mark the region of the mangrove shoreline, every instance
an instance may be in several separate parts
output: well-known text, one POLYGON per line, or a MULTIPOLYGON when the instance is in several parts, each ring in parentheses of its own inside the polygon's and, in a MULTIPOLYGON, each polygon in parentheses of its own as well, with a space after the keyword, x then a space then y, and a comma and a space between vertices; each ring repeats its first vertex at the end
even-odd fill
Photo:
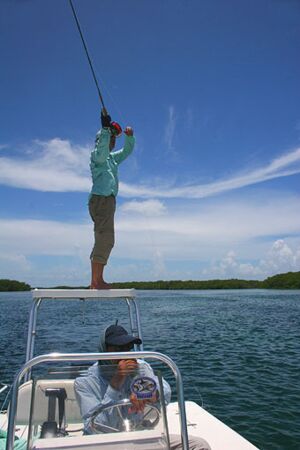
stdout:
MULTIPOLYGON (((134 288, 138 290, 199 290, 232 289, 300 289, 300 272, 287 272, 289 273, 279 274, 269 277, 262 281, 258 280, 223 279, 207 280, 172 280, 166 281, 162 280, 154 281, 145 281, 119 282, 111 283, 113 289, 123 289, 134 288)), ((0 292, 25 291, 29 291, 37 286, 32 287, 27 283, 14 280, 4 279, 0 279, 0 292)), ((89 286, 56 286, 51 289, 87 289, 89 286)))

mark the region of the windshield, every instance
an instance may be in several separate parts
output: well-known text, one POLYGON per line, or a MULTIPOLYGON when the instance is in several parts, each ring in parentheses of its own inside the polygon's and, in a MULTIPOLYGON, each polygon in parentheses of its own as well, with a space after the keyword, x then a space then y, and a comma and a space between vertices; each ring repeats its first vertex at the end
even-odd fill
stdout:
POLYGON ((166 411, 166 406, 170 399, 170 388, 167 382, 163 379, 159 370, 153 369, 149 364, 142 360, 135 360, 137 364, 135 370, 129 373, 121 373, 121 379, 117 380, 120 373, 118 369, 120 361, 107 364, 101 364, 97 363, 83 370, 82 375, 78 376, 78 372, 67 370, 67 377, 59 379, 37 379, 24 384, 20 389, 19 405, 23 404, 18 410, 17 423, 24 424, 27 420, 29 427, 29 437, 31 442, 42 439, 57 438, 81 438, 87 440, 96 435, 105 435, 105 442, 118 442, 119 438, 123 441, 130 432, 130 439, 139 440, 150 440, 159 444, 157 448, 168 449, 168 425, 166 411), (75 373, 76 377, 68 378, 75 373), (24 401, 28 407, 24 408, 24 401), (120 385, 115 385, 118 380, 120 385))

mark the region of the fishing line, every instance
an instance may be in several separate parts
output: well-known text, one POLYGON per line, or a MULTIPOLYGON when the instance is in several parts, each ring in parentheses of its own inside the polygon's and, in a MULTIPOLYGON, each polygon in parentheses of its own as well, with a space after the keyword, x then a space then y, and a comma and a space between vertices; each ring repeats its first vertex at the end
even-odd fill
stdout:
POLYGON ((90 67, 94 81, 95 82, 98 93, 99 98, 103 108, 105 108, 104 102, 100 90, 93 66, 88 50, 80 25, 75 9, 73 5, 72 0, 69 0, 70 7, 71 7, 76 24, 83 44, 84 48, 90 67))

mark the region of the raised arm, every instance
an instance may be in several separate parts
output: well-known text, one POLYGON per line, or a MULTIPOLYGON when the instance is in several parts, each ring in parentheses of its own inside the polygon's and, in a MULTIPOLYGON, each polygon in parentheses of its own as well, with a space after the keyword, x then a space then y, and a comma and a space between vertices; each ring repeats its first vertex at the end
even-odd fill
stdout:
POLYGON ((124 147, 120 150, 113 152, 112 154, 116 162, 119 164, 123 161, 132 153, 135 143, 135 138, 133 135, 133 129, 130 127, 126 127, 125 131, 124 132, 125 136, 125 140, 124 147))
POLYGON ((97 164, 103 164, 106 160, 109 155, 110 151, 111 127, 111 118, 104 107, 101 112, 101 121, 102 129, 97 133, 95 143, 95 147, 91 155, 91 161, 97 164))

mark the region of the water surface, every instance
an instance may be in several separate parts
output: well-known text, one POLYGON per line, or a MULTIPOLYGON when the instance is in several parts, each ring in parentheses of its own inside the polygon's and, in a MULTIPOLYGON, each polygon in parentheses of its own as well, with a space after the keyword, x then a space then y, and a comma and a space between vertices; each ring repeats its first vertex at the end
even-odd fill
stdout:
MULTIPOLYGON (((185 387, 185 397, 202 405, 210 412, 263 450, 300 450, 300 291, 229 290, 223 291, 143 291, 139 293, 145 349, 159 351, 172 357, 181 369, 185 387)), ((72 352, 97 351, 99 335, 104 326, 117 319, 122 325, 128 326, 126 303, 118 300, 98 303, 94 301, 45 301, 40 309, 37 330, 36 354, 52 351, 72 352)), ((0 293, 0 353, 1 357, 0 372, 0 382, 11 382, 13 375, 24 361, 27 327, 31 298, 30 293, 0 293)), ((170 374, 166 371, 165 375, 174 387, 170 374)))

